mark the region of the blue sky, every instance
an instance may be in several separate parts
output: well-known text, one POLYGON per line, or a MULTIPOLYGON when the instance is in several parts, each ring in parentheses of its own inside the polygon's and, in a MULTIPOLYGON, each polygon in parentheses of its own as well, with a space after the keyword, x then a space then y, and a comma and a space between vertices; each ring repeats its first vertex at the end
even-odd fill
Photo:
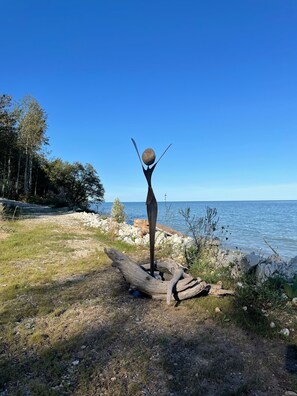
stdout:
POLYGON ((158 200, 163 200, 166 193, 168 200, 242 200, 265 199, 297 199, 297 0, 215 0, 211 1, 139 0, 79 0, 1 0, 1 38, 0 83, 1 91, 18 99, 27 94, 34 96, 48 113, 48 134, 50 141, 51 156, 70 161, 89 162, 96 168, 106 190, 105 199, 112 202, 116 196, 122 201, 143 201, 146 196, 146 183, 130 138, 135 138, 141 152, 151 146, 159 157, 170 142, 172 146, 158 165, 153 176, 153 185, 158 200))

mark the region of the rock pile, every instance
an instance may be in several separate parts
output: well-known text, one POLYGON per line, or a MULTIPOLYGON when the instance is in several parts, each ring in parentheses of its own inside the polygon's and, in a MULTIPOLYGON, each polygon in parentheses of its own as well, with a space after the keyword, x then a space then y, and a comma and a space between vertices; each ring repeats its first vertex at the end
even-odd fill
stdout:
MULTIPOLYGON (((137 219, 134 226, 126 223, 118 223, 109 218, 103 219, 99 215, 92 213, 85 213, 84 211, 81 215, 86 226, 98 228, 103 232, 113 234, 115 238, 129 244, 134 245, 149 247, 149 235, 146 228, 147 220, 140 221, 137 219)), ((157 229, 155 237, 155 244, 156 248, 166 248, 170 249, 171 255, 172 258, 180 262, 184 262, 184 253, 185 249, 190 247, 193 243, 192 238, 185 236, 178 232, 173 233, 174 230, 166 231, 167 226, 163 228, 166 230, 161 230, 159 225, 157 229)))
POLYGON ((295 276, 297 276, 297 256, 288 261, 286 261, 279 256, 274 254, 268 257, 261 256, 254 253, 254 252, 247 254, 238 251, 222 250, 221 248, 221 257, 218 257, 217 263, 218 267, 231 267, 231 276, 234 278, 238 278, 247 273, 254 271, 259 282, 263 282, 269 278, 276 277, 280 277, 285 278, 288 282, 292 282, 295 276))

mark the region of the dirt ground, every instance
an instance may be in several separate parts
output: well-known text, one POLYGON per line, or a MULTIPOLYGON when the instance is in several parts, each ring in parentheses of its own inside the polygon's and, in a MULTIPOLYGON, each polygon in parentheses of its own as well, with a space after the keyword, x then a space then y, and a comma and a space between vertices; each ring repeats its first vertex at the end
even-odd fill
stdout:
MULTIPOLYGON (((6 351, 0 355, 6 365, 16 368, 20 373, 20 378, 11 378, 1 390, 0 395, 97 395, 101 396, 128 395, 171 396, 192 395, 221 395, 280 396, 289 391, 297 391, 297 347, 290 340, 268 339, 246 331, 231 322, 218 321, 193 299, 175 306, 145 298, 136 298, 129 294, 128 287, 121 275, 107 261, 106 265, 87 275, 74 275, 57 279, 47 288, 71 288, 78 293, 69 303, 67 309, 43 317, 31 318, 16 323, 14 337, 10 343, 17 343, 21 334, 28 333, 28 341, 24 346, 21 354, 11 345, 6 345, 6 351), (31 339, 38 329, 39 343, 36 347, 31 339)), ((55 225, 58 230, 70 231, 76 235, 70 242, 72 259, 86 258, 98 249, 102 251, 104 244, 97 241, 80 221, 80 214, 45 216, 26 220, 29 228, 42 223, 55 225)), ((135 253, 135 260, 142 260, 141 253, 135 253)))

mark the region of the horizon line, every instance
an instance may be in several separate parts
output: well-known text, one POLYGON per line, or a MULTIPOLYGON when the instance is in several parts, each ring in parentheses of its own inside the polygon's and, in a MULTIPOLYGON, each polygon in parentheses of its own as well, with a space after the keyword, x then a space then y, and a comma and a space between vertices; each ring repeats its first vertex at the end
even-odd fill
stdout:
MULTIPOLYGON (((161 203, 161 202, 165 203, 182 202, 180 203, 186 202, 190 202, 188 203, 195 202, 245 202, 297 202, 297 199, 247 199, 237 200, 233 199, 235 200, 171 200, 169 201, 161 200, 157 202, 161 203)), ((123 203, 144 203, 145 205, 145 201, 120 201, 123 203)), ((115 201, 101 201, 103 202, 99 202, 99 204, 102 203, 112 203, 115 201)), ((91 203, 98 203, 95 201, 91 203)))

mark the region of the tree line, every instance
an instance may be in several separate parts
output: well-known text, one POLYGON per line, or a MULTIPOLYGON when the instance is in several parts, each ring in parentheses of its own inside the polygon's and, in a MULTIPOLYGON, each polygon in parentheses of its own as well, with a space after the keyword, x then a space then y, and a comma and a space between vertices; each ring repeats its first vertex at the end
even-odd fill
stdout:
POLYGON ((1 93, 0 98, 0 196, 11 199, 22 200, 56 206, 66 206, 86 208, 90 200, 103 201, 104 195, 104 188, 96 171, 91 164, 84 165, 79 162, 70 163, 61 159, 49 159, 43 150, 49 145, 49 140, 46 134, 47 128, 47 114, 33 96, 26 96, 18 102, 13 102, 12 97, 1 93))

